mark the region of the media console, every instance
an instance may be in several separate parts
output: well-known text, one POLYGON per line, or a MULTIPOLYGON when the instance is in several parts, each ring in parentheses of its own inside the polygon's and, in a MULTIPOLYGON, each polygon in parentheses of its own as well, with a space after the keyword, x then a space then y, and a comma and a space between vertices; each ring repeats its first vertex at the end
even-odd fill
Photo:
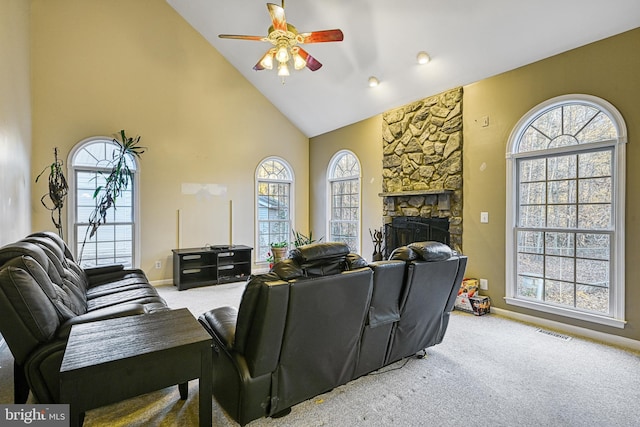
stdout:
POLYGON ((174 284, 180 290, 203 286, 246 280, 251 273, 251 254, 252 248, 244 245, 216 245, 198 248, 173 249, 173 276, 174 284))

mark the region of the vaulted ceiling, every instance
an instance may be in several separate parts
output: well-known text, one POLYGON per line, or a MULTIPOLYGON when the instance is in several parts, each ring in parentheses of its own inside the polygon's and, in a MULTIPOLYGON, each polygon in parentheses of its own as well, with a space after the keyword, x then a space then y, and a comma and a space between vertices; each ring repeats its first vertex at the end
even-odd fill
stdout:
MULTIPOLYGON (((294 71, 282 81, 275 70, 254 71, 253 67, 271 45, 260 41, 220 39, 219 34, 267 35, 271 20, 264 0, 166 0, 170 5, 201 34, 284 115, 308 137, 316 136, 414 101, 458 86, 465 85, 640 26, 640 0, 542 0, 530 1, 498 0, 321 0, 286 0, 285 5, 286 20, 301 32, 340 28, 344 34, 344 42, 303 44, 305 50, 324 65, 317 71, 294 71), (417 65, 416 54, 420 51, 428 52, 432 61, 425 65, 417 65), (378 87, 370 88, 367 81, 370 76, 376 76, 381 82, 378 87)), ((270 0, 280 6, 280 0, 270 0)))

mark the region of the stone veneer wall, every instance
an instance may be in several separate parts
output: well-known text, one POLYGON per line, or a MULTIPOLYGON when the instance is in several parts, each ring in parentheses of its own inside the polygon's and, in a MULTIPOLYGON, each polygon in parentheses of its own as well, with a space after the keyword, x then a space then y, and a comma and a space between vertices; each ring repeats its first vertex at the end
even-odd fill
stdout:
POLYGON ((462 247, 462 149, 463 145, 462 126, 462 88, 460 87, 404 106, 384 113, 382 127, 383 149, 383 222, 390 223, 393 217, 410 216, 449 218, 451 241, 451 246, 460 252, 462 247))

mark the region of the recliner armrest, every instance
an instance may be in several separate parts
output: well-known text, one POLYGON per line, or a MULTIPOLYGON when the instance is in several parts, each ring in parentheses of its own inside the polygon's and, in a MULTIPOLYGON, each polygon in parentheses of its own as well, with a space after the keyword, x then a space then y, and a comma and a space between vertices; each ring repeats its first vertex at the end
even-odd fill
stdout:
POLYGON ((92 322, 102 320, 129 316, 145 314, 145 309, 144 304, 132 303, 130 304, 121 304, 100 309, 95 310, 69 319, 61 325, 56 334, 57 337, 62 338, 68 338, 72 325, 92 322))
POLYGON ((234 307, 227 306, 216 308, 204 313, 198 319, 200 322, 211 335, 217 337, 228 349, 232 349, 235 339, 236 325, 238 314, 238 310, 234 307))

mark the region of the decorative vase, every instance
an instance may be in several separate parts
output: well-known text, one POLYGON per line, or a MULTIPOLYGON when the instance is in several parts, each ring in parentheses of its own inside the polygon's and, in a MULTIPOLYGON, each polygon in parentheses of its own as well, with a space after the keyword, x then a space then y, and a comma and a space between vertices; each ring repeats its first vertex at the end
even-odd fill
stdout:
POLYGON ((273 255, 274 263, 276 263, 282 260, 287 258, 288 248, 289 247, 271 247, 271 251, 273 255))

